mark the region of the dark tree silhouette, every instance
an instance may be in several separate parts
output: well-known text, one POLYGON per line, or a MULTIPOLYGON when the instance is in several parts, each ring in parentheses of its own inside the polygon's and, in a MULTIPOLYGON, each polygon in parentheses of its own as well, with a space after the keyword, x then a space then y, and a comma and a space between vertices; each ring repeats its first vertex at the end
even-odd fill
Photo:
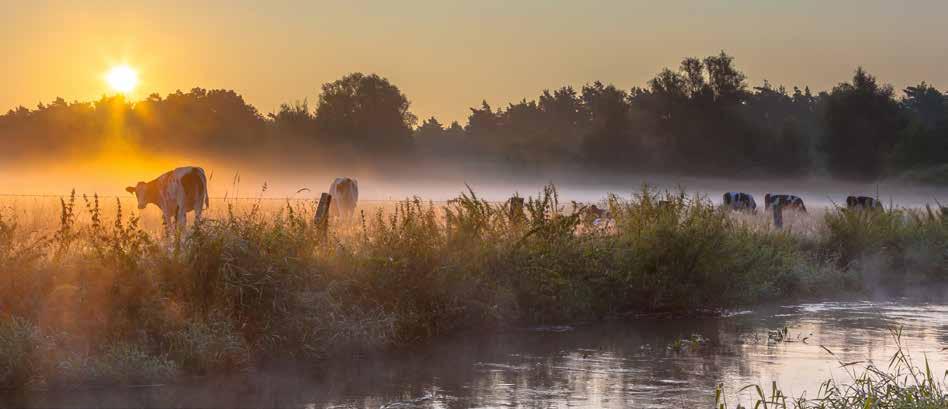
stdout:
POLYGON ((92 102, 68 102, 60 98, 32 109, 20 106, 0 116, 0 145, 6 161, 35 158, 58 160, 71 155, 83 156, 120 146, 135 146, 143 151, 211 157, 227 160, 274 160, 331 166, 367 157, 366 166, 380 166, 376 159, 426 158, 451 164, 469 162, 542 175, 545 170, 581 167, 619 171, 647 171, 729 176, 764 175, 798 176, 827 171, 839 177, 863 179, 897 176, 948 183, 948 102, 944 93, 924 82, 904 89, 904 96, 897 100, 893 90, 859 68, 852 79, 816 96, 808 88, 773 86, 767 81, 750 89, 732 57, 724 52, 704 58, 685 57, 676 69, 663 69, 643 87, 626 90, 598 81, 576 88, 566 86, 495 109, 486 101, 472 109, 464 126, 455 122, 448 126, 432 116, 417 126, 408 98, 393 84, 378 75, 355 73, 323 85, 315 110, 306 101, 286 104, 265 117, 233 91, 196 88, 163 96, 153 94, 138 102, 119 96, 105 96, 92 102))
POLYGON ((348 144, 362 152, 377 154, 407 151, 411 144, 412 131, 417 119, 409 110, 410 102, 400 90, 386 79, 374 74, 352 73, 337 81, 323 85, 315 115, 316 125, 320 132, 335 140, 348 144))
POLYGON ((823 147, 828 156, 828 169, 837 176, 855 179, 873 179, 881 177, 888 154, 897 141, 898 135, 905 123, 898 104, 894 99, 892 87, 887 85, 880 85, 875 78, 860 67, 856 71, 851 83, 842 83, 834 88, 827 101, 826 114, 827 135, 823 147))
POLYGON ((902 102, 905 113, 909 120, 909 125, 902 131, 900 140, 895 150, 895 161, 900 168, 911 168, 938 165, 948 168, 948 104, 947 97, 932 86, 923 82, 918 85, 904 89, 905 97, 902 102))
POLYGON ((586 156, 595 164, 612 168, 623 168, 628 169, 638 167, 639 154, 637 145, 630 132, 628 119, 629 107, 627 99, 628 94, 612 85, 606 85, 597 81, 591 85, 587 85, 582 88, 581 99, 588 114, 588 131, 583 145, 586 156))

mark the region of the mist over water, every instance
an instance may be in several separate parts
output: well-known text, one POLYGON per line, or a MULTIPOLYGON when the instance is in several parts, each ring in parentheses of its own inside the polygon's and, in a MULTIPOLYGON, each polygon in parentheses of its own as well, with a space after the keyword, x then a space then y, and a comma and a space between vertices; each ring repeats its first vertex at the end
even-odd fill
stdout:
POLYGON ((814 396, 823 381, 832 377, 843 382, 870 363, 884 369, 898 347, 891 331, 901 329, 901 346, 922 366, 926 359, 936 374, 948 369, 948 310, 943 304, 904 300, 878 302, 854 301, 778 305, 734 312, 723 317, 667 320, 642 319, 594 324, 528 326, 498 332, 462 334, 435 342, 378 354, 338 356, 315 364, 320 370, 298 365, 278 366, 229 377, 198 379, 179 386, 119 388, 37 393, 30 398, 0 397, 0 406, 49 407, 180 407, 408 408, 535 407, 621 408, 710 407, 714 401, 714 389, 723 381, 728 405, 753 403, 754 390, 738 391, 747 384, 759 384, 767 391, 774 380, 791 397, 814 396), (705 346, 670 349, 675 340, 695 334, 707 339, 705 346), (769 335, 786 328, 786 336, 778 341, 769 335))

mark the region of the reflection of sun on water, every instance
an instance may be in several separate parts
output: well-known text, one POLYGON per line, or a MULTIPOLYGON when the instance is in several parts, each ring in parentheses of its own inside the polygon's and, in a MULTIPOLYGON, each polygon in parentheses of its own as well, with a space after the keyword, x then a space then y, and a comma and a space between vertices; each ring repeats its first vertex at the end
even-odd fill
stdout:
POLYGON ((136 71, 127 65, 120 65, 111 68, 105 77, 105 79, 109 86, 115 91, 122 93, 128 93, 132 91, 138 83, 138 75, 136 71))

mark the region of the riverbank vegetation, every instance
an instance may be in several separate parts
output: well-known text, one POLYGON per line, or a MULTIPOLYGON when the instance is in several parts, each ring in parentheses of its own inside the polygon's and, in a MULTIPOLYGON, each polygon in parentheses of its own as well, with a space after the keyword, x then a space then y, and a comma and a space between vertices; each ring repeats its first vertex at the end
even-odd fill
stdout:
POLYGON ((0 386, 20 388, 169 382, 184 375, 210 375, 244 370, 288 359, 315 363, 326 356, 409 344, 464 329, 496 327, 520 323, 550 323, 652 314, 689 315, 714 313, 726 308, 805 297, 864 291, 885 281, 891 289, 903 284, 938 284, 948 281, 948 222, 940 212, 900 210, 873 212, 829 211, 805 231, 767 228, 713 205, 705 198, 644 189, 632 198, 609 197, 606 201, 615 221, 597 224, 584 217, 583 205, 560 202, 552 185, 537 197, 527 199, 522 211, 481 199, 471 191, 440 207, 414 198, 350 221, 333 220, 328 237, 313 225, 312 202, 288 203, 278 210, 264 211, 258 203, 244 210, 231 205, 182 236, 164 239, 141 227, 139 217, 121 208, 107 218, 95 197, 63 199, 57 228, 48 232, 25 229, 9 214, 0 218, 0 386))

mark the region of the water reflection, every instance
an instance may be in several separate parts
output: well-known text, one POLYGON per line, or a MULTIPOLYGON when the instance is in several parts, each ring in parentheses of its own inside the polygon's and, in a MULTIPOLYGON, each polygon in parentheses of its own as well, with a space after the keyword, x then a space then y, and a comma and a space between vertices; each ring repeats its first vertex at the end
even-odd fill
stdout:
POLYGON ((874 362, 884 368, 896 347, 889 330, 903 326, 902 343, 918 361, 926 357, 940 374, 948 367, 948 358, 942 349, 948 346, 948 306, 905 302, 846 302, 793 305, 740 312, 721 318, 668 320, 641 320, 590 325, 538 327, 484 335, 467 335, 387 355, 344 359, 321 363, 319 370, 265 371, 223 379, 197 381, 189 386, 135 389, 38 393, 2 397, 0 406, 67 407, 288 407, 327 408, 598 407, 711 407, 715 385, 722 383, 734 387, 728 391, 728 402, 749 401, 749 393, 738 397, 736 388, 753 382, 767 386, 775 379, 792 396, 816 391, 822 381, 831 376, 846 379, 838 361, 874 362), (705 345, 675 344, 676 340, 698 333, 709 340, 705 345), (823 350, 821 345, 833 352, 835 357, 823 350))

